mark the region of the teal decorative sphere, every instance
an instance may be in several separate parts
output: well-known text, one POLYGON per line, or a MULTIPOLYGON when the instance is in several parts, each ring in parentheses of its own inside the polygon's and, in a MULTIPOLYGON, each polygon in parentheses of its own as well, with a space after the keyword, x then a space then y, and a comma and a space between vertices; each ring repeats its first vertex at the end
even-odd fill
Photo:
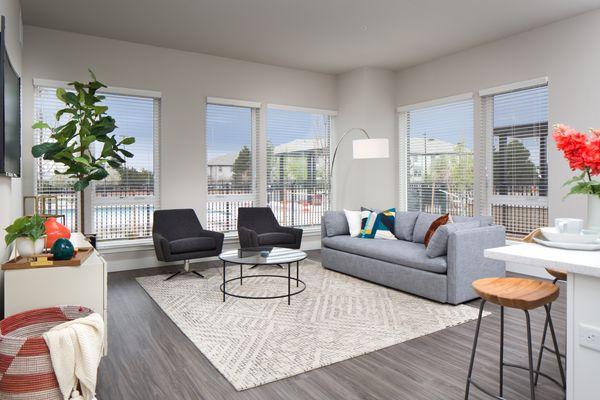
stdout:
POLYGON ((55 242, 51 248, 51 252, 54 257, 53 259, 57 261, 64 260, 69 260, 73 257, 74 253, 74 247, 72 243, 67 239, 63 238, 58 238, 55 242))

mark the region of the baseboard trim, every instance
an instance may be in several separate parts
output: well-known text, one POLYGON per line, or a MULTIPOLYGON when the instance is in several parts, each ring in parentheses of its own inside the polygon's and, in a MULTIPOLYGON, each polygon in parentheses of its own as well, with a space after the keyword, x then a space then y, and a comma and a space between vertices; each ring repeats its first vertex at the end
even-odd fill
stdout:
MULTIPOLYGON (((141 250, 124 253, 101 253, 108 265, 108 272, 117 272, 141 269, 173 265, 183 265, 183 262, 173 262, 169 263, 159 261, 156 257, 152 248, 147 250, 141 250)), ((317 250, 321 248, 320 237, 316 240, 308 240, 303 243, 302 250, 317 250)), ((205 262, 218 260, 217 256, 195 260, 191 260, 192 263, 205 262)), ((224 250, 237 249, 237 241, 235 244, 224 246, 224 250)))

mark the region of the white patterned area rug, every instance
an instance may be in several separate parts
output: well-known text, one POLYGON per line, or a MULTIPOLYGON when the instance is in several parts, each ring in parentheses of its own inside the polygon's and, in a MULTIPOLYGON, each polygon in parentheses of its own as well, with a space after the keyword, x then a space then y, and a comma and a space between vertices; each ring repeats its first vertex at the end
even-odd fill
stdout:
MULTIPOLYGON (((136 278, 138 282, 183 332, 238 391, 258 386, 358 356, 469 321, 477 318, 478 310, 466 305, 455 306, 440 304, 325 269, 317 262, 306 260, 300 264, 300 278, 308 285, 305 291, 291 298, 291 306, 287 305, 287 298, 264 300, 250 300, 228 297, 224 304, 219 287, 222 282, 221 268, 202 271, 207 279, 199 279, 193 276, 182 276, 164 282, 168 274, 136 278)), ((237 294, 264 296, 287 293, 287 280, 274 278, 244 279, 243 286, 236 283, 228 284, 227 290, 237 294)), ((245 266, 244 274, 288 274, 277 267, 261 266, 249 271, 245 266)), ((227 270, 227 279, 239 275, 239 266, 230 265, 227 270)))

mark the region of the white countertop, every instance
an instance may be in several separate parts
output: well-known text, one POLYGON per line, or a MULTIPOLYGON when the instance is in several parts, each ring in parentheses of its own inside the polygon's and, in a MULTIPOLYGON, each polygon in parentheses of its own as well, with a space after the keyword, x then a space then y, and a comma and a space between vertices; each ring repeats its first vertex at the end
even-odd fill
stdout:
POLYGON ((573 273, 587 275, 595 277, 600 277, 600 251, 587 251, 567 250, 548 247, 532 243, 523 243, 484 250, 484 256, 488 258, 508 262, 519 263, 541 268, 551 268, 573 273))

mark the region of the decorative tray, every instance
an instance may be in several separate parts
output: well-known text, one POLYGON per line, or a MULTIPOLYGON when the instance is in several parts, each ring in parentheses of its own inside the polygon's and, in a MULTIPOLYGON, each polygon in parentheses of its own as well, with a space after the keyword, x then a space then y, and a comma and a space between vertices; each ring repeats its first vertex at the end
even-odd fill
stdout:
POLYGON ((52 260, 53 254, 48 253, 41 254, 35 257, 26 258, 19 256, 3 264, 2 265, 2 270, 8 270, 29 269, 53 267, 77 267, 84 263, 87 259, 93 253, 94 249, 90 247, 91 248, 78 248, 74 256, 69 260, 64 260, 56 261, 52 260))
POLYGON ((590 243, 566 243, 550 241, 537 237, 533 237, 533 241, 544 246, 558 248, 572 250, 578 250, 591 251, 600 250, 600 242, 590 243))

